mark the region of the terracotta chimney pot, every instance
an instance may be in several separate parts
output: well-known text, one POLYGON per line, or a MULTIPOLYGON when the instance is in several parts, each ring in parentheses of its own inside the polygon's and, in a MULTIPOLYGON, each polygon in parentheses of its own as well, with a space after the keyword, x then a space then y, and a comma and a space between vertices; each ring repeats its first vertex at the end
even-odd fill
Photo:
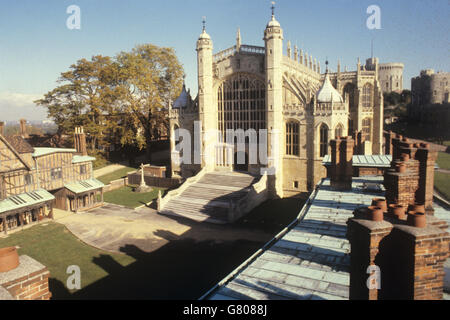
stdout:
POLYGON ((19 266, 19 259, 16 248, 14 247, 6 247, 4 248, 0 248, 0 273, 3 272, 7 272, 16 268, 19 266))

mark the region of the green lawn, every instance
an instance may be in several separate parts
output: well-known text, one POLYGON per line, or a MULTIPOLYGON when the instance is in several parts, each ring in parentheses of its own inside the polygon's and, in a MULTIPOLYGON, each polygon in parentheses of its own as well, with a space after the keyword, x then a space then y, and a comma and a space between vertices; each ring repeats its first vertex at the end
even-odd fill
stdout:
POLYGON ((209 289, 238 266, 285 226, 295 218, 305 200, 297 199, 281 199, 266 202, 252 211, 249 215, 232 225, 210 225, 219 233, 240 228, 247 231, 273 230, 273 234, 267 233, 267 239, 258 240, 243 238, 215 241, 214 233, 206 239, 198 240, 198 235, 205 232, 205 225, 193 224, 183 237, 179 238, 169 231, 162 230, 162 235, 167 234, 169 242, 157 250, 149 253, 139 251, 132 245, 124 250, 127 254, 114 254, 93 248, 83 243, 70 233, 63 225, 50 221, 10 235, 4 239, 0 239, 0 247, 19 246, 19 255, 26 254, 48 267, 51 274, 49 280, 50 290, 54 299, 182 299, 197 299, 209 289), (66 271, 69 265, 78 265, 81 271, 81 290, 75 292, 67 290, 66 283, 69 276, 66 271))
POLYGON ((158 194, 158 190, 162 190, 162 195, 164 195, 164 188, 152 187, 154 188, 151 192, 145 193, 141 193, 133 192, 133 186, 124 186, 124 187, 111 191, 104 193, 104 201, 107 202, 122 205, 131 208, 135 208, 151 201, 157 198, 158 194))
POLYGON ((99 259, 111 259, 125 267, 136 260, 128 255, 120 254, 113 254, 90 247, 79 240, 68 231, 63 225, 53 222, 48 222, 16 233, 10 234, 6 239, 0 239, 0 247, 15 246, 19 247, 19 255, 26 254, 49 268, 50 274, 49 284, 53 297, 58 298, 70 298, 70 291, 66 287, 66 282, 69 275, 66 272, 68 266, 72 265, 76 265, 80 267, 81 275, 81 288, 85 287, 110 274, 96 263, 99 259))
POLYGON ((448 153, 443 152, 439 152, 438 155, 437 161, 436 161, 438 165, 441 169, 445 169, 450 170, 450 154, 448 153))
POLYGON ((103 183, 105 184, 109 184, 111 181, 126 177, 128 172, 132 171, 136 171, 138 169, 131 167, 126 167, 117 170, 105 175, 103 175, 97 178, 99 180, 103 183))
POLYGON ((443 173, 439 172, 435 172, 435 176, 434 185, 437 190, 450 201, 450 174, 443 173))

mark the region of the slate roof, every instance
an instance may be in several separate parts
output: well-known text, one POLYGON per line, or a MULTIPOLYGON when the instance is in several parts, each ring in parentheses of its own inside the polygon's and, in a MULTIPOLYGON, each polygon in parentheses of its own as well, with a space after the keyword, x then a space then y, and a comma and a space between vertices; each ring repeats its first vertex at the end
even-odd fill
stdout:
POLYGON ((14 136, 9 136, 5 137, 6 139, 10 144, 17 152, 21 154, 26 153, 33 153, 34 149, 22 136, 18 135, 12 135, 14 136))
POLYGON ((367 192, 366 186, 374 183, 379 184, 382 191, 382 177, 362 177, 353 179, 351 191, 331 191, 329 179, 324 179, 305 205, 299 215, 299 222, 295 221, 258 252, 202 297, 202 299, 220 300, 247 299, 299 299, 304 300, 327 299, 336 300, 349 299, 349 255, 350 246, 346 236, 346 221, 357 207, 370 205, 372 198, 384 194, 379 192, 367 192))

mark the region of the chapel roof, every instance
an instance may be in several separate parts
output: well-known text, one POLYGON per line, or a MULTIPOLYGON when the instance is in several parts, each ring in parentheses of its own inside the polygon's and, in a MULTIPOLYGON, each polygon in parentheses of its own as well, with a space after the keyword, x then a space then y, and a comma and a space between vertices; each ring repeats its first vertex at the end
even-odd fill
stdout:
POLYGON ((317 93, 317 102, 343 102, 343 98, 331 83, 330 79, 329 78, 328 71, 325 76, 325 78, 324 82, 322 86, 317 93))

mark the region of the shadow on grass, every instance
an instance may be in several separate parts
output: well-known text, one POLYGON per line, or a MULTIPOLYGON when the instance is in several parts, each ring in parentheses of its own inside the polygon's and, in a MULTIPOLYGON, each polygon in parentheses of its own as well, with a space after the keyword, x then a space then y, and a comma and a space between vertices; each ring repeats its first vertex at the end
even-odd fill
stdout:
POLYGON ((154 234, 168 242, 152 252, 145 252, 135 245, 126 243, 120 250, 136 260, 132 263, 124 267, 109 255, 102 254, 91 261, 107 272, 107 276, 73 293, 69 292, 61 282, 51 279, 50 288, 54 299, 187 299, 197 299, 232 271, 269 240, 280 230, 295 219, 305 200, 297 198, 293 199, 274 200, 274 203, 267 202, 256 208, 246 217, 233 224, 227 225, 209 225, 194 222, 183 219, 175 219, 180 223, 187 225, 191 228, 180 236, 166 230, 158 230, 154 234), (230 237, 218 240, 215 236, 218 232, 233 231, 235 235, 237 230, 257 233, 261 236, 251 239, 245 236, 230 237), (198 237, 205 234, 205 230, 212 236, 198 237))

